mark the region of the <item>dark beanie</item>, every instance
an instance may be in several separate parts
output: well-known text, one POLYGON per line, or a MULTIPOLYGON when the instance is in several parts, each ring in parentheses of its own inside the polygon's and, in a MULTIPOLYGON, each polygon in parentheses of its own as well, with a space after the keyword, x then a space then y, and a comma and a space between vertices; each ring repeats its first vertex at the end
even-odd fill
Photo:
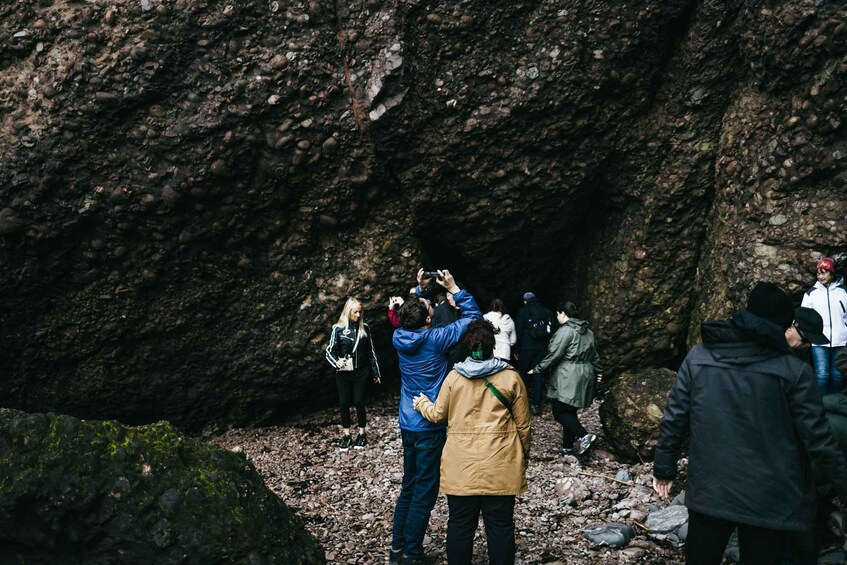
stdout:
POLYGON ((752 314, 776 324, 785 331, 792 322, 794 317, 793 305, 790 297, 775 284, 767 282, 758 282, 749 295, 746 310, 752 314))

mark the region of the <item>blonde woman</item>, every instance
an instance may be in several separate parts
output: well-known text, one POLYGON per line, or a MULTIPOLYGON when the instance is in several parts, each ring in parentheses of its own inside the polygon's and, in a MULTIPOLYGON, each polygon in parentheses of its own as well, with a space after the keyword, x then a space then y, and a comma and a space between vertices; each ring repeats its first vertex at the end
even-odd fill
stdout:
POLYGON ((380 383, 380 373, 371 338, 370 329, 364 321, 361 302, 354 298, 348 298, 337 322, 331 329, 329 343, 326 349, 326 359, 336 371, 336 381, 340 404, 343 436, 340 442, 340 450, 347 450, 352 446, 356 449, 362 449, 367 445, 366 430, 366 415, 364 402, 368 378, 373 377, 375 383, 380 383), (356 407, 358 430, 358 437, 353 442, 350 429, 351 425, 350 410, 351 404, 356 407))

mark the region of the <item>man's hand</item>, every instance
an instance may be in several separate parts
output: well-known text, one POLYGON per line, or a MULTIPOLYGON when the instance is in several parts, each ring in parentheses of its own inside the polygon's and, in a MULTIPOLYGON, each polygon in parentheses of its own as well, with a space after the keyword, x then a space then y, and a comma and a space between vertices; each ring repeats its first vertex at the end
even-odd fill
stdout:
POLYGON ((452 293, 460 292, 460 289, 456 283, 454 278, 448 270, 438 270, 439 275, 435 281, 442 286, 448 291, 452 293))
POLYGON ((425 271, 422 267, 417 273, 418 288, 422 291, 431 282, 431 278, 424 278, 423 275, 425 271))
POLYGON ((673 484, 673 480, 669 480, 659 479, 654 476, 653 481, 653 489, 657 492, 661 499, 667 499, 670 493, 671 488, 673 484))
POLYGON ((339 369, 343 368, 345 364, 345 360, 344 359, 340 359, 336 361, 336 365, 338 369, 339 369))

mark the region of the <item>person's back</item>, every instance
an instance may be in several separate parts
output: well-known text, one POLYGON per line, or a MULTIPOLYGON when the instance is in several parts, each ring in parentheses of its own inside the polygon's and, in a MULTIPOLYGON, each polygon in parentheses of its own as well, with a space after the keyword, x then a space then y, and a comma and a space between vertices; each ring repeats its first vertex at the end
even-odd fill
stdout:
POLYGON ((684 437, 690 437, 688 472, 685 501, 690 516, 686 555, 688 562, 719 564, 728 536, 738 527, 742 562, 772 562, 785 540, 793 540, 809 560, 815 552, 811 545, 803 542, 813 525, 815 491, 809 462, 812 458, 833 481, 840 495, 847 495, 847 463, 837 446, 823 414, 820 397, 810 367, 790 354, 785 332, 792 323, 793 311, 790 298, 773 284, 759 283, 749 297, 747 309, 734 312, 731 320, 701 324, 703 343, 694 347, 683 362, 667 402, 654 457, 654 487, 664 499, 670 494, 684 437))
POLYGON ((531 329, 536 322, 549 322, 551 325, 551 331, 554 318, 552 311, 544 306, 532 295, 525 305, 521 307, 516 315, 515 324, 517 336, 517 342, 516 347, 521 354, 532 351, 546 351, 549 340, 550 334, 541 338, 533 336, 531 329))
POLYGON ((411 329, 399 328, 394 333, 393 344, 398 354, 401 378, 400 427, 407 430, 424 430, 444 426, 431 424, 414 411, 408 398, 421 392, 436 397, 444 378, 452 365, 449 353, 451 349, 461 338, 468 323, 480 313, 472 296, 465 291, 459 291, 456 298, 462 312, 462 318, 444 327, 411 329))
POLYGON ((761 527, 783 530, 804 530, 812 523, 814 515, 814 494, 809 457, 795 431, 792 405, 817 403, 810 367, 786 351, 781 353, 772 348, 752 341, 739 328, 727 323, 716 322, 703 324, 703 344, 694 347, 685 361, 690 375, 690 439, 686 502, 689 508, 723 518, 761 527))
MULTIPOLYGON (((442 451, 446 438, 444 424, 432 424, 413 409, 412 398, 422 392, 436 397, 451 364, 448 352, 461 338, 470 322, 482 317, 476 302, 467 291, 460 290, 448 271, 439 271, 437 282, 452 292, 459 310, 459 319, 443 327, 431 327, 433 314, 431 305, 427 299, 411 297, 399 311, 401 327, 394 331, 392 342, 398 354, 401 377, 401 394, 399 404, 399 422, 403 447, 404 471, 400 494, 396 503, 393 521, 392 541, 389 557, 389 563, 425 563, 423 540, 431 511, 434 506, 439 488, 439 469, 442 451)), ((425 285, 422 269, 418 274, 418 293, 425 285)))
POLYGON ((490 564, 497 565, 513 564, 515 555, 514 524, 515 496, 526 490, 525 472, 529 454, 530 428, 529 413, 525 387, 517 373, 508 363, 493 356, 495 342, 493 325, 484 319, 470 323, 464 342, 472 354, 450 372, 434 404, 424 393, 414 399, 415 406, 429 421, 449 423, 448 434, 441 465, 442 492, 447 495, 449 512, 447 535, 447 559, 449 563, 471 563, 473 540, 481 512, 484 519, 490 564))
POLYGON ((517 338, 516 346, 517 352, 517 367, 529 390, 532 409, 535 414, 540 414, 543 397, 545 373, 537 373, 529 376, 529 371, 541 361, 547 352, 548 343, 554 329, 554 314, 540 303, 532 292, 526 292, 523 296, 524 304, 516 314, 515 327, 517 338), (550 332, 544 337, 542 327, 550 332))

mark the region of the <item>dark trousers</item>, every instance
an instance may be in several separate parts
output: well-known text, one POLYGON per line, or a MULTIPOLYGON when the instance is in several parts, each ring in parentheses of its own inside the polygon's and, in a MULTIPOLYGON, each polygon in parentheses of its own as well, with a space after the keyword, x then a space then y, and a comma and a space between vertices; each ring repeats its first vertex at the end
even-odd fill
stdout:
POLYGON ((515 561, 514 510, 515 495, 499 496, 469 496, 447 495, 449 511, 447 530, 447 556, 449 565, 470 565, 472 561, 474 535, 478 525, 480 510, 484 520, 489 559, 491 565, 513 565, 515 561))
POLYGON ((356 409, 358 426, 364 428, 366 424, 365 397, 368 380, 368 374, 366 371, 356 372, 348 378, 347 373, 338 372, 336 375, 336 381, 339 399, 341 414, 342 427, 346 429, 350 428, 351 422, 350 413, 351 401, 356 409))
POLYGON ((587 434, 587 430, 582 426, 577 417, 578 408, 572 406, 561 402, 557 400, 551 400, 553 416, 556 421, 562 425, 563 429, 563 438, 562 447, 568 449, 572 449, 574 443, 577 438, 581 438, 587 434))
POLYGON ((720 565, 727 543, 734 530, 738 529, 740 560, 744 565, 771 565, 779 562, 780 553, 788 542, 793 554, 788 561, 781 562, 796 564, 813 564, 817 563, 815 547, 809 532, 796 532, 776 530, 741 524, 689 510, 689 530, 685 549, 686 565, 720 565))
POLYGON ((540 406, 543 399, 544 377, 544 373, 536 373, 529 376, 528 371, 532 369, 540 363, 546 355, 546 349, 530 349, 519 351, 519 357, 518 368, 530 396, 530 403, 536 406, 540 406))
POLYGON ((446 439, 446 429, 416 432, 401 430, 401 436, 403 445, 404 471, 401 489, 394 512, 392 537, 392 550, 404 550, 404 557, 409 560, 424 560, 423 540, 428 524, 430 514, 435 504, 440 484, 440 467, 441 455, 446 439))

